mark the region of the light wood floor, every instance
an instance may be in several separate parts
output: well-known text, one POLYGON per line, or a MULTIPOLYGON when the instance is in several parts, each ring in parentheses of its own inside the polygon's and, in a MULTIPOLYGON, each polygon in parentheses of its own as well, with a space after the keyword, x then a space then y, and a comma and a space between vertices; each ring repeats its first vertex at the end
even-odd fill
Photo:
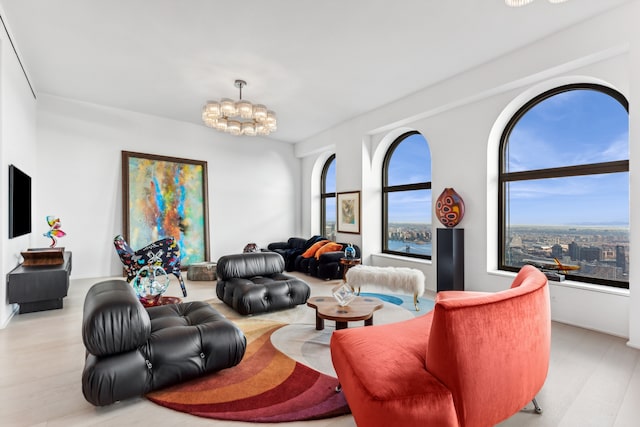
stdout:
MULTIPOLYGON (((84 400, 81 390, 81 374, 84 362, 84 349, 81 336, 82 306, 86 292, 91 285, 102 279, 78 279, 72 281, 63 309, 15 316, 5 329, 0 330, 0 426, 106 426, 151 425, 155 427, 180 425, 191 426, 256 426, 255 424, 217 421, 188 415, 161 407, 141 398, 133 399, 103 408, 95 408, 84 400)), ((538 401, 544 409, 542 416, 523 411, 504 422, 500 426, 566 426, 573 427, 640 426, 640 351, 629 348, 622 339, 554 322, 550 373, 544 387, 538 396, 538 401)), ((190 301, 215 298, 214 282, 187 282, 190 301)), ((355 425, 351 415, 331 419, 300 423, 285 423, 292 427, 304 426, 351 427, 355 425)), ((303 276, 312 287, 312 295, 326 294, 337 282, 322 282, 303 276)), ((173 281, 167 295, 180 295, 177 284, 173 281)))

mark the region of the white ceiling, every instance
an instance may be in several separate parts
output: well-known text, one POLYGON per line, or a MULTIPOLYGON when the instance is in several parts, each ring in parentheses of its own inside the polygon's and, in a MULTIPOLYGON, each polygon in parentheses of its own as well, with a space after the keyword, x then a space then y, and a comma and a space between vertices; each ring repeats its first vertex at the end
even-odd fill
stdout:
POLYGON ((502 0, 273 0, 219 1, 215 0, 0 0, 3 17, 36 93, 48 94, 200 124, 201 107, 207 99, 238 98, 238 92, 233 83, 238 77, 248 82, 242 98, 265 104, 278 114, 278 130, 270 138, 294 143, 303 140, 337 124, 422 89, 630 0, 573 0, 556 5, 540 0, 521 8, 507 8, 502 0))

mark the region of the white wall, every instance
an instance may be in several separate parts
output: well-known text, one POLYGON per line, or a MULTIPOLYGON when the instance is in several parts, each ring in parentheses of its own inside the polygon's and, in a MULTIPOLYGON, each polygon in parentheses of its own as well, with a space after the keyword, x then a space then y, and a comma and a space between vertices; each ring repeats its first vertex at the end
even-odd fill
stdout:
MULTIPOLYGON (((14 164, 21 170, 31 176, 33 180, 37 179, 38 174, 36 166, 36 101, 31 91, 7 36, 0 26, 0 231, 1 240, 0 251, 0 257, 2 261, 1 277, 5 277, 20 262, 20 252, 30 246, 30 235, 8 239, 8 164, 14 164)), ((4 327, 16 308, 15 305, 6 304, 6 285, 1 285, 0 290, 0 328, 4 327)), ((38 203, 33 196, 32 204, 38 203)))
POLYGON ((284 240, 300 232, 300 159, 295 158, 293 145, 260 138, 234 137, 202 126, 48 96, 40 95, 38 102, 38 179, 34 182, 38 203, 34 225, 35 240, 42 246, 48 241, 40 235, 48 230, 45 215, 56 215, 61 218, 62 229, 68 234, 57 243, 73 252, 73 278, 116 276, 122 271, 112 243, 114 236, 123 232, 122 207, 121 150, 208 161, 210 259, 215 261, 222 255, 241 252, 246 243, 253 242, 265 247, 270 242, 284 240))
MULTIPOLYGON (((497 186, 498 139, 505 121, 533 93, 541 93, 544 87, 572 82, 595 81, 609 85, 622 92, 630 102, 630 145, 631 195, 640 184, 632 171, 640 169, 640 157, 634 155, 640 140, 640 113, 632 107, 640 101, 640 89, 630 89, 640 85, 640 31, 633 17, 640 16, 640 2, 635 1, 428 88, 342 124, 298 144, 295 154, 303 159, 302 176, 309 176, 319 152, 334 148, 336 153, 338 191, 362 190, 362 235, 350 237, 351 241, 361 244, 365 261, 377 265, 400 265, 418 267, 426 273, 428 288, 435 290, 436 253, 432 262, 406 260, 380 255, 380 168, 382 154, 396 136, 409 129, 416 129, 424 135, 431 147, 433 201, 445 187, 454 187, 465 200, 466 214, 459 227, 465 228, 465 283, 467 289, 493 291, 508 287, 514 275, 497 271, 497 186)), ((632 319, 640 320, 640 298, 636 295, 640 286, 640 262, 633 249, 640 246, 640 232, 634 230, 633 222, 640 211, 640 198, 631 200, 631 264, 630 291, 567 282, 551 284, 552 316, 556 320, 630 338, 630 345, 640 346, 640 327, 633 325, 632 319)), ((311 222, 304 216, 302 225, 305 236, 318 233, 311 222)), ((304 193, 302 203, 312 211, 320 207, 304 193)))
MULTIPOLYGON (((41 95, 36 105, 4 33, 0 32, 0 169, 0 210, 7 212, 7 164, 14 163, 34 178, 34 231, 31 236, 8 240, 6 215, 1 214, 3 275, 16 265, 21 249, 47 244, 41 234, 48 229, 44 219, 49 213, 60 216, 67 236, 59 242, 74 253, 73 277, 99 277, 120 274, 120 267, 112 245, 112 236, 122 232, 121 178, 120 151, 125 150, 204 160, 209 164, 209 214, 211 259, 240 250, 248 241, 262 245, 294 235, 307 236, 318 232, 319 200, 315 189, 318 164, 331 152, 337 153, 337 191, 362 190, 362 235, 340 234, 338 240, 359 243, 366 261, 379 265, 410 265, 426 272, 429 288, 435 289, 434 262, 395 259, 379 255, 380 239, 378 160, 390 136, 404 129, 417 129, 428 139, 432 151, 434 200, 444 187, 454 187, 465 199, 467 213, 460 227, 465 228, 466 288, 493 291, 507 287, 514 275, 495 271, 495 186, 496 136, 505 117, 531 93, 554 82, 593 79, 620 89, 630 102, 630 164, 631 194, 637 194, 640 183, 640 158, 636 155, 640 141, 640 68, 640 30, 633 19, 640 15, 640 1, 633 1, 623 6, 378 109, 335 127, 293 146, 259 138, 234 138, 200 126, 41 95)), ((566 282, 551 284, 553 319, 627 337, 632 346, 640 347, 640 261, 632 254, 640 244, 640 227, 632 225, 640 210, 640 198, 631 199, 631 251, 630 292, 566 282)), ((13 308, 0 302, 0 325, 5 324, 13 308)), ((7 291, 1 286, 0 299, 7 291)))

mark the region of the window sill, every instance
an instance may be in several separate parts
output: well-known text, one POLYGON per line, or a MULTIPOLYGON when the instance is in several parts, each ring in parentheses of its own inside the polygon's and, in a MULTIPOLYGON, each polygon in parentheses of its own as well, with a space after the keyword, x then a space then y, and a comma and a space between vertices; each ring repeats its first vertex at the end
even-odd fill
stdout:
MULTIPOLYGON (((568 280, 559 282, 557 281, 549 281, 549 286, 555 286, 564 287, 608 294, 625 297, 629 297, 630 293, 629 289, 626 289, 586 283, 568 280)), ((515 278, 517 273, 498 270, 491 270, 487 272, 491 275, 503 277, 515 278)))
POLYGON ((417 258, 384 253, 377 253, 370 256, 377 258, 383 258, 401 261, 405 262, 426 265, 432 265, 432 260, 417 258))

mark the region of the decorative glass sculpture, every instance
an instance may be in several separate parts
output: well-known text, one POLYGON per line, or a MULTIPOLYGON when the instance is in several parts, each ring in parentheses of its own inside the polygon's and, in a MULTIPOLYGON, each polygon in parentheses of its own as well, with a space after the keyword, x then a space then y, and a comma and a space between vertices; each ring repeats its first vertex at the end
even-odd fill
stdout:
POLYGON ((61 229, 61 222, 59 218, 55 216, 49 215, 45 217, 47 222, 50 227, 51 227, 49 231, 43 234, 43 236, 50 238, 52 241, 50 248, 54 248, 57 243, 57 238, 65 237, 66 233, 61 229))
POLYGON ((435 212, 438 219, 445 227, 452 228, 459 224, 463 217, 465 212, 464 202, 460 195, 452 188, 445 188, 436 201, 435 212))
POLYGON ((352 288, 344 281, 342 284, 332 289, 333 296, 337 301, 340 306, 346 306, 355 299, 356 295, 354 293, 352 288))
POLYGON ((162 295, 168 288, 170 281, 166 272, 161 266, 146 266, 141 268, 132 282, 132 285, 138 297, 143 305, 148 306, 157 305, 162 295))
POLYGON ((344 254, 345 252, 345 258, 350 259, 351 259, 355 258, 356 254, 355 248, 351 245, 353 244, 348 244, 348 245, 345 249, 344 254))

